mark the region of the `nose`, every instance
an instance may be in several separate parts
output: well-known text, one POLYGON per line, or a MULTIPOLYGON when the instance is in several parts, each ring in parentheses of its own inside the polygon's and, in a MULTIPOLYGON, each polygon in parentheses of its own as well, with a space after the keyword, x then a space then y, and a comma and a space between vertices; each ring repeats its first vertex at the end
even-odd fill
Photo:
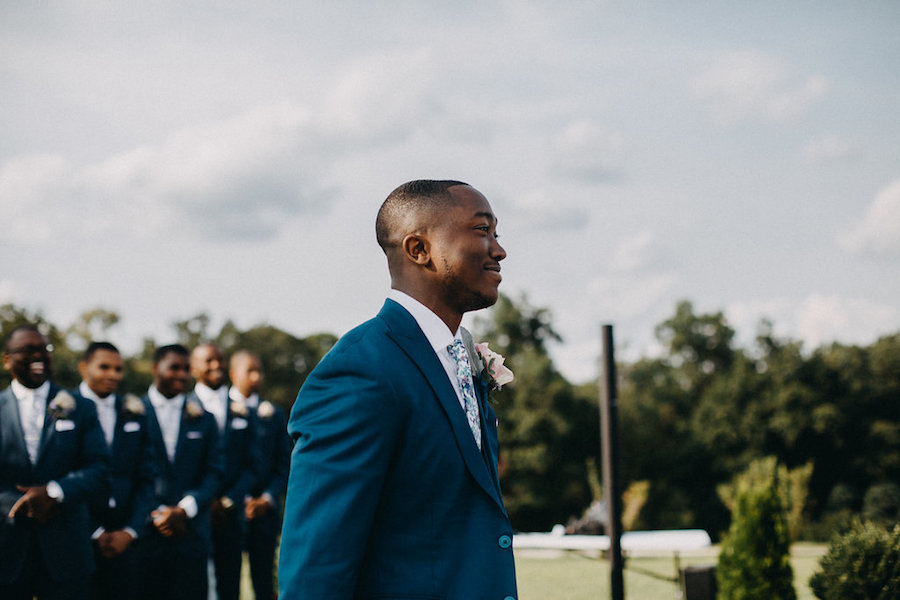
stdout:
POLYGON ((500 244, 496 237, 494 238, 491 247, 491 257, 496 260, 500 261, 506 258, 507 254, 504 248, 500 244))

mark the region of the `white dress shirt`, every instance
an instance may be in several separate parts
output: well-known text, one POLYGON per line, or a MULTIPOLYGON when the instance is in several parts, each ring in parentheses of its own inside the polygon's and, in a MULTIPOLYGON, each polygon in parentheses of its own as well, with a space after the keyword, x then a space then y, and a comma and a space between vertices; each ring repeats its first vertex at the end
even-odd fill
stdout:
POLYGON ((82 381, 79 386, 79 392, 83 397, 91 400, 95 403, 98 413, 98 418, 104 433, 108 447, 112 447, 114 437, 117 418, 115 403, 115 394, 110 394, 102 398, 97 395, 86 383, 82 381))
MULTIPOLYGON (((148 396, 156 414, 162 435, 167 455, 170 462, 174 463, 178 438, 180 433, 181 417, 185 398, 185 394, 179 394, 171 398, 166 398, 155 386, 151 385, 148 391, 148 396)), ((196 500, 193 496, 187 495, 179 501, 178 506, 184 509, 189 519, 193 518, 199 512, 196 500)))
MULTIPOLYGON (((456 361, 451 355, 448 348, 455 338, 461 339, 459 329, 455 333, 450 331, 448 326, 430 309, 405 293, 395 289, 391 289, 387 298, 395 301, 408 311, 417 323, 435 352, 441 363, 455 392, 461 408, 465 411, 465 401, 458 381, 457 372, 458 367, 456 361)), ((468 361, 468 356, 464 359, 468 361)))
POLYGON ((228 403, 229 391, 227 386, 223 385, 216 389, 213 389, 206 385, 198 382, 195 386, 194 391, 206 410, 212 413, 215 417, 219 428, 219 432, 223 433, 225 429, 228 411, 228 403))
POLYGON ((12 391, 17 400, 27 453, 32 464, 36 463, 46 412, 47 400, 51 384, 47 381, 37 388, 29 388, 14 379, 11 383, 12 391))
POLYGON ((230 399, 239 402, 243 402, 251 410, 257 410, 259 403, 259 395, 255 392, 250 395, 250 397, 244 397, 242 393, 235 387, 231 387, 228 394, 230 399))

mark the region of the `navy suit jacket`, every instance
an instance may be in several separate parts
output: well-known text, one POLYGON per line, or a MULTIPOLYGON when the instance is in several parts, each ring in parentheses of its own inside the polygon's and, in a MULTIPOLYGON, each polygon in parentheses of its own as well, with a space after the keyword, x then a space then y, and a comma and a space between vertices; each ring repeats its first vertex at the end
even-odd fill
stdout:
MULTIPOLYGON (((110 449, 109 472, 110 491, 108 495, 98 496, 90 505, 90 512, 93 523, 93 530, 101 526, 107 531, 114 531, 129 527, 140 536, 149 520, 151 511, 157 507, 154 501, 153 488, 159 465, 149 431, 146 408, 139 398, 132 396, 134 404, 125 402, 124 396, 117 394, 115 398, 116 420, 112 445, 110 449)), ((80 396, 76 390, 71 393, 80 396)))
POLYGON ((411 314, 389 299, 376 317, 346 334, 306 379, 292 410, 288 430, 294 440, 280 552, 279 583, 282 600, 396 598, 463 600, 516 598, 516 587, 511 528, 502 499, 498 480, 496 416, 486 400, 486 384, 478 383, 484 453, 479 451, 447 373, 411 314))
POLYGON ((187 535, 178 539, 165 538, 150 524, 143 535, 143 548, 151 554, 176 552, 188 556, 205 556, 211 551, 209 508, 219 489, 222 473, 218 427, 212 414, 204 410, 198 401, 186 401, 182 410, 178 440, 176 444, 174 461, 169 461, 156 414, 148 396, 144 396, 143 401, 147 411, 148 425, 160 466, 154 482, 154 509, 160 505, 175 506, 187 495, 193 496, 199 509, 195 517, 189 520, 187 535), (188 405, 193 405, 199 414, 192 415, 188 405))
POLYGON ((287 434, 284 412, 277 406, 260 398, 256 413, 257 419, 257 434, 256 443, 261 462, 261 468, 257 485, 251 490, 251 495, 255 497, 268 493, 276 503, 276 509, 280 502, 281 496, 285 493, 290 464, 290 456, 292 445, 291 439, 287 434), (264 406, 271 407, 271 412, 267 412, 268 408, 264 410, 264 406))
MULTIPOLYGON (((239 514, 243 516, 243 501, 256 483, 260 460, 255 444, 256 419, 247 406, 242 414, 236 413, 232 408, 233 401, 229 400, 224 432, 220 437, 220 450, 222 466, 222 473, 219 487, 214 497, 226 496, 232 500, 239 514)), ((194 391, 187 398, 203 405, 194 391)))
MULTIPOLYGON (((47 409, 36 464, 32 465, 27 454, 17 400, 8 387, 0 393, 0 584, 9 584, 19 577, 32 544, 38 544, 48 573, 53 580, 62 582, 83 577, 94 569, 88 501, 107 494, 108 455, 106 444, 94 404, 80 397, 74 397, 75 407, 69 414, 57 417, 47 409), (55 480, 62 488, 64 496, 59 515, 41 524, 20 514, 13 520, 6 516, 13 505, 22 494, 16 490, 16 484, 28 486, 44 485, 55 480)), ((51 384, 47 406, 62 389, 51 384)))

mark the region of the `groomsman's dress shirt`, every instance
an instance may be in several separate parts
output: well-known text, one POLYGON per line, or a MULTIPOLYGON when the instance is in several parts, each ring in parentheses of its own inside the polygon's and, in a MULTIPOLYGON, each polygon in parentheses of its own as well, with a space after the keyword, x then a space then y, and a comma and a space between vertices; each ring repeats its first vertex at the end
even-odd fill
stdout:
POLYGON ((223 385, 216 389, 213 389, 206 385, 198 382, 195 386, 194 391, 206 410, 210 412, 215 416, 219 429, 220 434, 224 433, 228 414, 228 404, 229 400, 228 391, 228 386, 223 385))
MULTIPOLYGON (((165 397, 152 384, 148 391, 148 396, 156 414, 162 435, 167 457, 170 463, 174 463, 177 443, 180 431, 181 417, 185 399, 185 394, 179 394, 170 399, 165 397)), ((184 509, 188 518, 194 518, 198 511, 197 502, 193 496, 188 495, 178 502, 178 506, 184 509)))
MULTIPOLYGON (((36 465, 38 452, 42 435, 46 415, 47 399, 50 391, 51 383, 47 381, 37 388, 28 388, 14 379, 11 383, 11 389, 17 401, 25 439, 27 453, 32 465, 36 465)), ((56 481, 48 481, 47 486, 47 492, 50 497, 60 502, 64 500, 64 494, 62 489, 56 481)))
MULTIPOLYGON (((461 390, 457 374, 458 366, 456 361, 450 353, 447 347, 456 339, 462 339, 460 334, 461 328, 454 335, 443 321, 432 311, 410 296, 396 289, 391 289, 387 297, 405 308, 416 321, 439 359, 453 387, 461 408, 465 414, 465 399, 461 390)), ((479 412, 476 404, 476 414, 479 412)))

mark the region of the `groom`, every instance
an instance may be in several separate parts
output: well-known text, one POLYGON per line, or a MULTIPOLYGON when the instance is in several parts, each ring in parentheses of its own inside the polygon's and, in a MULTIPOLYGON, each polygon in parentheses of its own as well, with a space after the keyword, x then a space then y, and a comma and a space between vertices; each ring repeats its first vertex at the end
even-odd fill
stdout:
POLYGON ((511 529, 498 481, 496 416, 487 401, 487 382, 479 377, 470 337, 459 327, 463 313, 494 305, 498 296, 501 262, 507 255, 496 239, 497 220, 485 196, 462 181, 411 181, 394 190, 383 203, 376 220, 376 238, 386 255, 393 288, 379 315, 346 334, 306 379, 292 410, 288 430, 294 441, 281 544, 279 583, 282 600, 309 599, 402 598, 461 600, 515 600, 516 588, 511 529))

